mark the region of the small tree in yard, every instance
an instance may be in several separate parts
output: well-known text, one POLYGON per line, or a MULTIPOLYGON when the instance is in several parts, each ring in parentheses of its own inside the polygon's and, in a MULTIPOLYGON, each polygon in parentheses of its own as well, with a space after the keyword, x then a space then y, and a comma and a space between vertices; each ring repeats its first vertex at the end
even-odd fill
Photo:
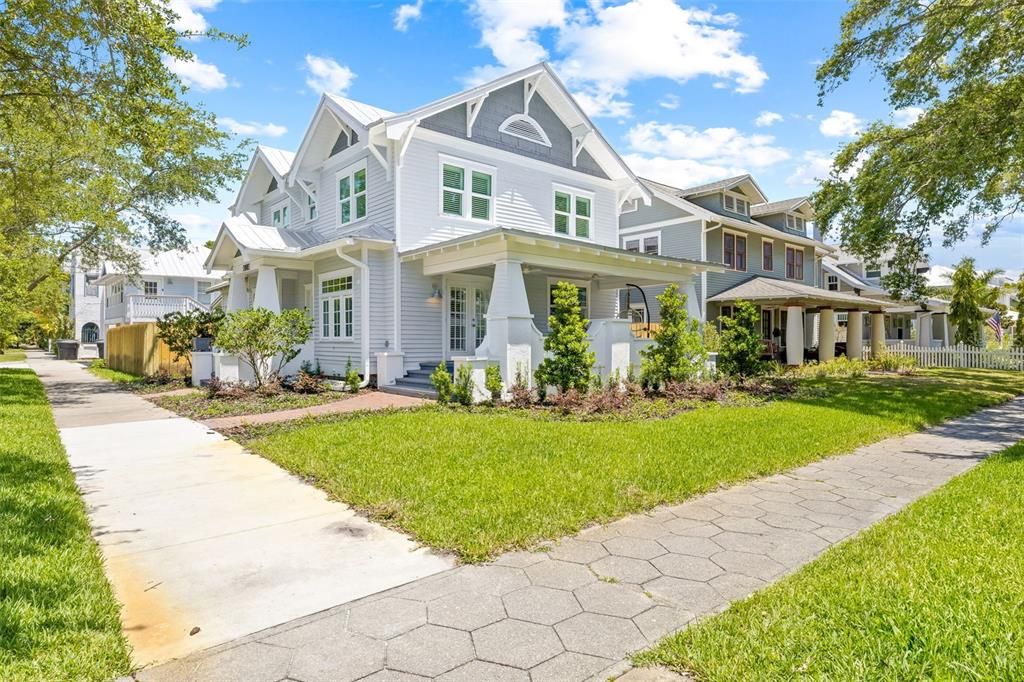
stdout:
POLYGON ((215 344, 224 351, 238 356, 252 368, 256 385, 260 387, 279 378, 281 367, 297 356, 299 347, 308 340, 312 331, 312 322, 304 310, 290 309, 277 314, 263 308, 248 309, 228 313, 216 334, 215 344), (278 356, 282 357, 275 367, 274 359, 278 356))
POLYGON ((554 288, 552 313, 549 317, 549 333, 544 342, 544 349, 552 354, 541 362, 536 371, 537 380, 542 385, 554 385, 563 393, 571 389, 585 392, 589 386, 592 368, 597 358, 590 348, 586 331, 587 320, 582 316, 578 288, 569 282, 558 282, 554 288))
POLYGON ((689 320, 686 310, 687 295, 680 293, 677 285, 671 284, 657 298, 660 305, 661 324, 654 334, 654 345, 641 350, 642 361, 641 378, 644 384, 655 388, 664 386, 670 382, 679 382, 695 379, 703 369, 707 357, 698 320, 689 320))
POLYGON ((991 281, 999 271, 976 272, 974 268, 975 260, 966 256, 957 265, 951 277, 952 284, 949 316, 950 322, 957 326, 955 337, 955 343, 975 347, 982 347, 982 326, 988 316, 981 308, 994 306, 999 292, 991 286, 991 281))
POLYGON ((1021 275, 1014 287, 1015 292, 1014 296, 1016 300, 1014 304, 1014 309, 1017 315, 1013 334, 1013 340, 1012 347, 1015 349, 1024 349, 1024 274, 1021 275))
POLYGON ((191 369, 191 355, 194 339, 198 337, 214 337, 218 328, 224 317, 223 311, 219 309, 214 309, 208 312, 195 310, 186 313, 176 312, 170 313, 157 321, 158 333, 159 338, 165 343, 174 355, 175 361, 184 357, 191 369))
POLYGON ((722 318, 722 331, 717 366, 722 373, 732 376, 754 376, 764 371, 764 363, 761 359, 762 343, 759 327, 759 318, 757 308, 749 302, 737 301, 734 307, 733 316, 722 318))

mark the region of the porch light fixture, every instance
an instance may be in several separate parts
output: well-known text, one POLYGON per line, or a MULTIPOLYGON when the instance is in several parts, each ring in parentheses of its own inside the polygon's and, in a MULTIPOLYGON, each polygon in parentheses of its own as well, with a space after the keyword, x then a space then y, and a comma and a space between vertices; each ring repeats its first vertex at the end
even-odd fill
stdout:
POLYGON ((440 304, 442 301, 442 293, 439 288, 439 287, 435 285, 431 294, 426 300, 427 303, 434 304, 440 304))

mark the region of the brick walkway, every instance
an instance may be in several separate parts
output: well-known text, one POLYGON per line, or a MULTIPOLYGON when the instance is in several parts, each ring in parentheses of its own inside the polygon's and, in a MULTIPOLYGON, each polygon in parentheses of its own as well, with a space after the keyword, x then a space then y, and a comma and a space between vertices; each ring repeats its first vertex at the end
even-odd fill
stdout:
POLYGON ((890 514, 975 465, 979 460, 1024 438, 1024 402, 1023 398, 920 433, 888 440, 765 479, 585 531, 542 552, 510 552, 491 564, 461 567, 256 634, 181 661, 138 673, 139 680, 332 680, 403 681, 438 680, 564 682, 607 679, 628 670, 627 654, 647 647, 695 619, 716 612, 817 557, 829 547, 890 514))
POLYGON ((217 418, 201 421, 205 425, 216 430, 228 430, 242 426, 272 423, 295 420, 310 416, 320 416, 361 411, 417 407, 433 402, 414 397, 385 393, 377 391, 365 391, 353 397, 315 406, 257 414, 217 418))

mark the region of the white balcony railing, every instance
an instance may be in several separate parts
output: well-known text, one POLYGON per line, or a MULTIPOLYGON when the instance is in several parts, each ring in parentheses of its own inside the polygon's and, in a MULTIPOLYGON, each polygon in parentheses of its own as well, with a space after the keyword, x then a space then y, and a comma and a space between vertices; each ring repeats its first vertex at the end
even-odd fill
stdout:
POLYGON ((173 312, 187 313, 196 310, 206 311, 210 307, 188 296, 158 296, 132 295, 128 297, 127 312, 127 322, 131 323, 157 320, 173 312))

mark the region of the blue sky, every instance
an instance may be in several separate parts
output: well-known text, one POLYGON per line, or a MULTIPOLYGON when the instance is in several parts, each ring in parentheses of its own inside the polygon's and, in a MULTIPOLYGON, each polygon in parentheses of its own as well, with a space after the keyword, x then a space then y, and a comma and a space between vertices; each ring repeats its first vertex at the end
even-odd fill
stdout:
MULTIPOLYGON (((215 28, 248 35, 251 44, 244 49, 206 40, 191 41, 197 62, 171 65, 191 87, 189 96, 205 104, 225 128, 269 146, 296 149, 323 88, 394 111, 405 110, 542 59, 549 60, 604 133, 639 174, 686 187, 741 172, 752 172, 772 200, 807 194, 827 171, 831 154, 868 122, 879 118, 912 119, 914 111, 893 112, 884 100, 881 84, 864 72, 818 105, 814 70, 836 38, 845 2, 754 1, 701 4, 663 0, 565 2, 561 0, 360 2, 293 2, 210 0, 169 0, 187 29, 215 28)), ((980 266, 1019 270, 1024 262, 1024 220, 1019 219, 983 248, 976 237, 952 249, 933 248, 932 263, 949 265, 965 254, 975 256, 980 266)), ((173 211, 198 242, 212 237, 234 196, 226 193, 217 205, 179 206, 173 211)))

